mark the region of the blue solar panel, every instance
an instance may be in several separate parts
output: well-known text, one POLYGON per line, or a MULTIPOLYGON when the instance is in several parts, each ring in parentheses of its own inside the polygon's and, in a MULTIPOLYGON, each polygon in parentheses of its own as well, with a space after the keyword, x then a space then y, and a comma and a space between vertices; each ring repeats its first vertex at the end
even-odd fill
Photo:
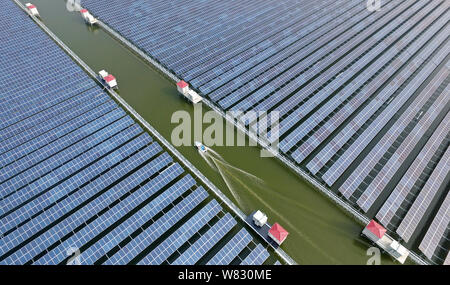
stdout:
MULTIPOLYGON (((39 155, 39 158, 33 161, 31 155, 24 158, 24 164, 28 164, 29 168, 17 174, 6 181, 3 196, 9 195, 12 189, 16 189, 31 183, 37 179, 60 167, 64 164, 89 151, 91 152, 101 143, 117 133, 130 126, 133 122, 129 117, 125 117, 97 131, 89 136, 76 141, 71 145, 56 153, 52 156, 47 152, 39 155), (37 160, 42 159, 41 161, 37 160)), ((122 134, 136 135, 142 130, 137 125, 125 130, 122 134)))
MULTIPOLYGON (((204 226, 215 216, 221 211, 221 207, 216 200, 212 200, 203 208, 179 228, 171 235, 167 239, 162 242, 154 249, 144 258, 140 262, 140 264, 160 264, 164 262, 168 258, 180 247, 190 238, 196 233, 204 226)), ((113 257, 106 263, 109 263, 109 261, 114 262, 113 257)), ((127 255, 126 251, 124 254, 127 255)))
MULTIPOLYGON (((10 249, 18 245, 23 241, 48 225, 57 219, 66 212, 69 211, 87 198, 95 193, 95 191, 103 188, 118 179, 130 169, 129 167, 136 166, 145 161, 148 157, 145 156, 145 152, 137 154, 115 168, 107 175, 100 176, 98 183, 91 183, 80 189, 73 196, 69 193, 76 189, 85 182, 90 180, 89 174, 93 173, 98 175, 103 167, 110 167, 107 165, 94 165, 91 173, 82 174, 78 177, 72 178, 61 184, 56 188, 37 198, 35 204, 28 206, 34 209, 39 210, 48 205, 53 205, 53 207, 47 209, 38 216, 28 221, 28 223, 18 228, 3 238, 4 246, 0 250, 0 254, 4 253, 4 249, 10 249), (63 198, 69 196, 69 197, 55 204, 57 197, 63 198)), ((122 154, 113 153, 108 160, 113 161, 121 157, 119 156, 128 154, 124 151, 122 154)), ((27 211, 23 211, 21 215, 23 219, 30 216, 32 213, 28 208, 27 211)), ((18 221, 12 220, 10 226, 13 226, 18 221)))
MULTIPOLYGON (((190 176, 186 176, 178 181, 172 186, 165 191, 122 223, 116 228, 110 232, 86 250, 83 251, 83 264, 93 264, 97 259, 105 254, 119 243, 141 227, 147 222, 154 218, 154 216, 177 199, 186 191, 196 183, 190 176)), ((157 181, 152 181, 152 184, 159 187, 153 187, 154 189, 158 189, 164 186, 169 180, 162 177, 157 181)), ((140 193, 144 198, 147 198, 155 192, 153 189, 145 189, 144 192, 140 193)), ((142 200, 140 196, 138 201, 134 200, 133 203, 136 203, 142 200)), ((165 171, 166 175, 171 172, 165 171)), ((170 178, 175 178, 173 174, 170 178)))
MULTIPOLYGON (((166 170, 159 175, 141 187, 131 195, 122 200, 97 219, 67 240, 51 251, 35 263, 56 264, 60 263, 66 256, 66 249, 73 245, 80 248, 85 244, 108 228, 115 224, 118 220, 123 218, 132 208, 138 206, 183 172, 183 169, 178 165, 174 165, 166 170)), ((123 238, 124 233, 119 234, 121 230, 133 223, 138 217, 150 219, 158 213, 175 199, 179 197, 185 189, 179 188, 176 192, 167 191, 157 197, 147 204, 131 217, 116 228, 112 230, 97 243, 101 244, 103 249, 107 251, 109 246, 114 247, 116 242, 120 242, 121 234, 123 238)), ((121 184, 126 185, 130 188, 129 184, 133 183, 132 187, 143 182, 137 181, 136 182, 127 180, 121 184)), ((149 170, 150 173, 140 172, 137 178, 144 179, 148 174, 152 175, 149 170)), ((154 172, 158 171, 158 167, 154 167, 150 170, 154 172)), ((155 164, 160 167, 165 165, 160 163, 155 164)), ((90 255, 83 254, 83 259, 90 255)), ((139 223, 132 226, 139 227, 139 223)))
MULTIPOLYGON (((24 255, 33 252, 37 255, 38 253, 43 252, 54 243, 66 235, 71 235, 75 229, 85 223, 122 196, 127 194, 130 190, 139 185, 150 175, 155 173, 172 160, 166 154, 164 158, 161 156, 153 160, 148 164, 141 168, 126 179, 120 182, 109 191, 103 193, 90 202, 82 204, 83 206, 78 211, 74 212, 57 225, 51 228, 29 243, 11 256, 6 260, 15 264, 24 255)), ((92 187, 101 187, 105 182, 111 179, 110 175, 105 175, 95 181, 92 187)), ((130 201, 136 196, 131 196, 126 198, 122 203, 100 217, 105 218, 126 203, 130 201)), ((83 197, 81 193, 76 193, 72 196, 72 200, 81 202, 83 197)), ((151 184, 147 184, 132 194, 136 195, 136 192, 146 191, 151 184)), ((59 246, 51 251, 54 252, 63 251, 62 247, 59 246)), ((42 262, 47 261, 47 254, 37 262, 42 262)), ((80 233, 79 231, 77 235, 73 236, 70 240, 74 241, 80 233)), ((81 231, 84 231, 93 225, 91 223, 81 231)), ((58 207, 58 204, 53 207, 58 207)))
MULTIPOLYGON (((385 77, 379 77, 373 80, 371 78, 381 71, 386 77, 393 76, 398 69, 408 60, 413 56, 406 51, 403 57, 400 51, 405 47, 417 40, 421 40, 425 43, 431 38, 446 24, 444 18, 441 18, 424 33, 422 33, 422 37, 415 37, 421 32, 414 30, 406 35, 403 41, 387 50, 381 59, 373 62, 365 71, 361 73, 353 80, 354 84, 349 88, 346 87, 340 91, 327 103, 316 112, 320 112, 319 118, 315 117, 316 121, 321 119, 321 123, 326 122, 321 127, 312 134, 307 135, 304 142, 293 152, 292 156, 299 164, 315 149, 352 114, 357 110, 382 83, 385 77), (342 103, 346 97, 344 94, 352 95, 348 102, 344 106, 342 103), (330 103, 338 99, 339 108, 336 108, 330 103)), ((315 126, 313 123, 308 130, 311 131, 315 126)), ((350 74, 358 75, 352 72, 346 72, 346 76, 350 74)), ((439 14, 435 13, 435 18, 431 18, 430 20, 437 18, 439 14)), ((369 62, 369 60, 364 58, 359 60, 369 62)), ((306 129, 304 125, 298 128, 306 129)), ((342 80, 342 76, 338 76, 339 80, 342 80)), ((445 35, 444 30, 440 34, 445 35)))
POLYGON ((239 254, 252 240, 251 235, 243 228, 212 258, 208 261, 207 265, 227 265, 231 263, 239 254))
POLYGON ((253 249, 247 257, 242 261, 240 265, 262 265, 264 262, 269 256, 269 254, 267 250, 260 244, 258 244, 255 249, 253 249))
POLYGON ((204 234, 193 244, 185 251, 174 261, 173 260, 172 265, 193 265, 197 262, 217 243, 237 224, 233 217, 229 214, 227 214, 217 222, 204 234))
MULTIPOLYGON (((205 199, 209 196, 207 193, 201 186, 193 192, 151 225, 129 243, 123 247, 107 261, 108 263, 121 264, 127 263, 135 257, 135 254, 130 254, 130 252, 136 253, 139 251, 143 250, 162 236, 165 232, 171 228, 189 213, 205 199)), ((145 262, 145 259, 139 263, 145 262)))
MULTIPOLYGON (((411 62, 405 72, 401 74, 394 84, 386 86, 386 92, 391 95, 398 88, 397 84, 402 83, 411 75, 415 79, 408 82, 408 83, 396 96, 392 101, 388 101, 389 105, 371 122, 370 126, 352 142, 352 146, 345 151, 339 158, 327 171, 323 176, 325 182, 329 185, 333 184, 351 164, 370 142, 407 101, 407 100, 413 96, 415 91, 426 79, 433 72, 436 67, 433 61, 424 62, 426 61, 420 57, 416 57, 414 61, 411 62), (420 73, 413 74, 418 68, 422 68, 420 73)), ((340 144, 344 144, 347 138, 348 140, 355 131, 349 129, 354 127, 351 123, 345 130, 349 133, 342 137, 344 138, 340 144)), ((340 137, 338 134, 335 139, 340 137)), ((361 116, 365 116, 363 112, 361 116)))

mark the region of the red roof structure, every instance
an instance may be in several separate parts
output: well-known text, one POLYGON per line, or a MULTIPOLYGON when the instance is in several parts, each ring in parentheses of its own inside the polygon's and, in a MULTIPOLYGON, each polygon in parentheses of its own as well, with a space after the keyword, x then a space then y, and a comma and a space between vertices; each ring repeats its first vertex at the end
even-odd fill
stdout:
POLYGON ((36 8, 35 5, 32 4, 26 7, 30 9, 30 10, 34 8, 36 8))
POLYGON ((379 238, 382 238, 386 232, 386 229, 375 221, 373 220, 372 219, 366 227, 366 229, 367 229, 379 238))
POLYGON ((81 9, 80 11, 81 13, 85 13, 89 11, 86 9, 81 9))
POLYGON ((280 244, 285 240, 289 233, 282 227, 277 223, 275 223, 271 228, 269 231, 269 232, 272 236, 274 238, 278 241, 278 244, 280 244))
POLYGON ((115 77, 112 75, 110 74, 103 79, 107 82, 109 82, 115 80, 115 77))
POLYGON ((184 81, 183 80, 179 82, 178 81, 177 86, 179 86, 180 88, 184 88, 188 86, 188 84, 184 81))

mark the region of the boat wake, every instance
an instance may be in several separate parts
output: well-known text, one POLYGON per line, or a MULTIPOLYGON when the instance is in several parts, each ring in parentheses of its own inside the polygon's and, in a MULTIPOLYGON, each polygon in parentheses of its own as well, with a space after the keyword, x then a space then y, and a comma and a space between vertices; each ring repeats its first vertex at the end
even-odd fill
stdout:
POLYGON ((338 261, 336 260, 323 250, 305 233, 295 226, 285 217, 275 209, 261 197, 264 195, 258 195, 252 188, 251 184, 262 191, 270 191, 270 196, 282 202, 287 206, 291 206, 302 209, 306 213, 304 218, 310 219, 313 218, 314 222, 330 227, 331 225, 315 211, 269 188, 265 181, 258 177, 246 171, 234 166, 229 163, 219 154, 215 151, 206 147, 206 151, 199 148, 198 152, 203 159, 207 162, 210 167, 214 169, 219 173, 237 204, 242 209, 247 212, 254 210, 255 205, 246 204, 238 192, 244 190, 246 194, 250 195, 268 210, 277 215, 289 229, 293 230, 297 234, 305 241, 323 255, 330 259, 331 262, 338 264, 338 261), (239 187, 237 189, 235 185, 239 187))

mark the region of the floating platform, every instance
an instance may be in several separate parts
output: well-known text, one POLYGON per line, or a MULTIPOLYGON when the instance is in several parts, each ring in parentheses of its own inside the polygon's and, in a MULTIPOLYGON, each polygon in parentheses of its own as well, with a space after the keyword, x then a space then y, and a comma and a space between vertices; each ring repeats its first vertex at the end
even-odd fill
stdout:
POLYGON ((26 3, 25 5, 30 15, 38 17, 40 17, 39 13, 35 5, 34 5, 30 3, 26 3))
POLYGON ((92 25, 96 24, 99 21, 91 15, 87 9, 81 9, 80 12, 83 18, 87 24, 92 25))
POLYGON ((257 232, 259 236, 263 238, 272 248, 277 249, 280 247, 269 235, 269 230, 271 229, 271 225, 267 223, 262 226, 263 227, 259 227, 254 223, 253 219, 253 215, 257 212, 255 211, 246 217, 245 221, 257 232))
POLYGON ((366 226, 361 234, 365 236, 384 251, 394 258, 403 265, 410 253, 408 249, 407 249, 398 242, 392 238, 385 234, 386 233, 386 229, 375 221, 371 220, 367 226, 366 226))
POLYGON ((189 84, 182 80, 177 83, 177 89, 179 92, 179 93, 183 95, 186 99, 194 104, 196 104, 202 101, 203 99, 198 93, 193 90, 189 88, 189 84))

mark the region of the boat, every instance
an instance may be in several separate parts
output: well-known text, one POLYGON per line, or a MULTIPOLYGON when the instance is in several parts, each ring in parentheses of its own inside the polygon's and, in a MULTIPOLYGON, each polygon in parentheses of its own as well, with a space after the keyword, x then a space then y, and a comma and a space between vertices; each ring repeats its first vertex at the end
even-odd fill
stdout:
POLYGON ((195 141, 194 144, 196 148, 200 151, 204 153, 206 153, 208 149, 206 146, 201 143, 197 141, 195 141))

